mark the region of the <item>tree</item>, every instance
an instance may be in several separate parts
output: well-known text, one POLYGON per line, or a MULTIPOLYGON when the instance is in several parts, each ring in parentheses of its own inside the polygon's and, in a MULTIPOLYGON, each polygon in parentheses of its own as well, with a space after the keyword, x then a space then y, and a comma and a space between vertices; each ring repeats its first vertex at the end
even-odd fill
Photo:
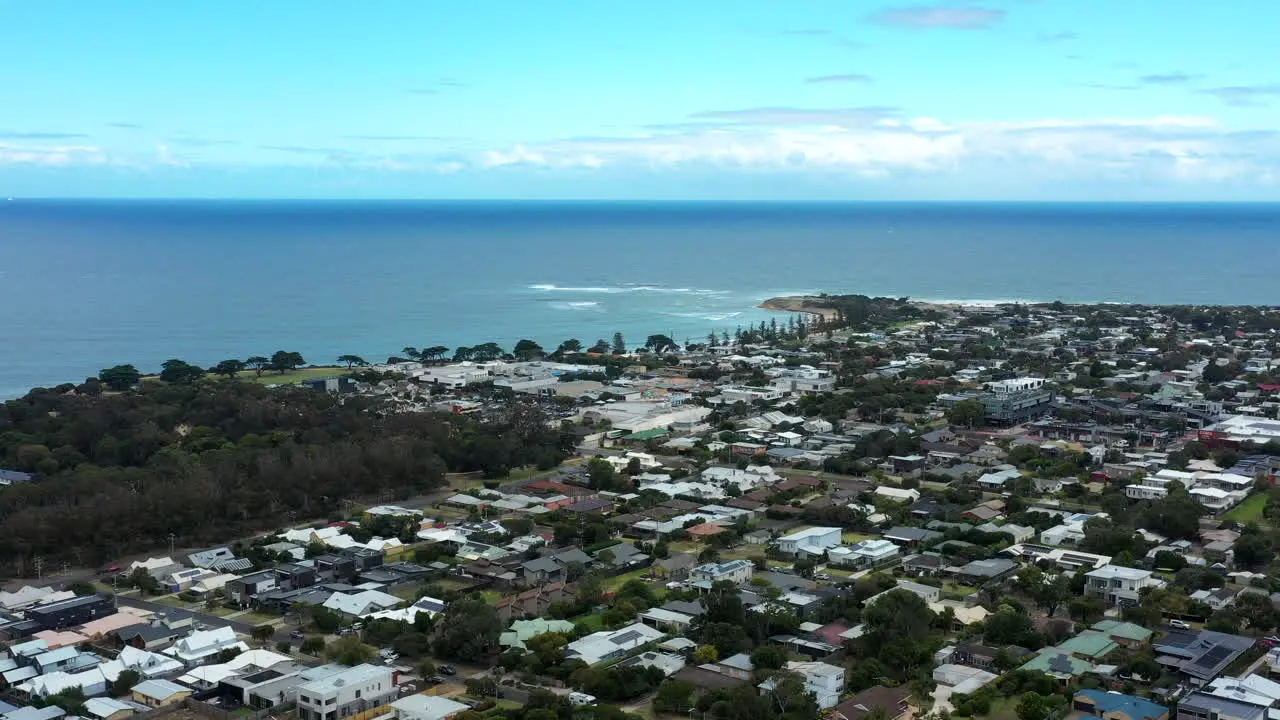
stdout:
POLYGON ((587 350, 590 353, 602 355, 610 352, 610 345, 608 341, 604 339, 600 339, 587 350))
POLYGON ((288 371, 292 371, 305 364, 305 361, 300 353, 278 350, 271 357, 269 365, 270 369, 282 374, 288 371))
POLYGON ((719 659, 719 653, 715 645, 702 645, 696 648, 694 655, 695 661, 699 663, 709 663, 714 662, 719 659))
POLYGON ((583 346, 580 340, 576 339, 568 339, 561 343, 558 347, 556 352, 559 354, 574 353, 581 352, 583 346))
POLYGON ((341 618, 333 611, 328 608, 321 606, 314 606, 309 609, 310 618, 320 632, 335 632, 341 625, 341 618))
POLYGON ((1233 546, 1235 561, 1249 569, 1256 569, 1270 563, 1275 557, 1271 541, 1254 526, 1249 526, 1233 546))
POLYGON ((780 669, 786 662, 788 655, 785 649, 781 645, 771 644, 758 646, 750 655, 752 665, 757 669, 780 669))
POLYGON ((964 400, 954 404, 948 409, 946 414, 949 422, 955 425, 971 428, 981 425, 985 417, 985 408, 982 402, 978 400, 964 400))
POLYGON ((134 386, 141 380, 141 374, 134 365, 126 364, 100 370, 98 377, 101 382, 113 391, 124 391, 134 386))
POLYGON ((513 348, 513 355, 517 360, 526 361, 530 361, 542 357, 544 353, 543 349, 537 342, 527 339, 520 339, 513 348))
POLYGON ((659 354, 677 348, 676 343, 668 336, 661 334, 649 335, 644 346, 659 354))
POLYGON ((224 376, 229 379, 233 378, 240 372, 246 369, 246 362, 236 359, 228 359, 219 362, 209 370, 211 373, 224 376))
POLYGON ((1008 605, 1001 605, 998 610, 985 620, 984 639, 988 644, 999 646, 1006 645, 1017 645, 1031 649, 1038 649, 1043 643, 1043 639, 1037 631, 1030 617, 1008 605))
POLYGON ((67 590, 71 591, 77 596, 84 596, 96 594, 96 590, 88 581, 76 581, 67 586, 67 590))
POLYGON ((366 367, 369 363, 359 356, 352 354, 345 354, 338 357, 337 360, 340 363, 345 363, 349 371, 353 366, 366 367))
POLYGON ((167 383, 181 385, 193 383, 204 375, 204 370, 179 359, 169 359, 162 364, 162 370, 159 377, 163 381, 167 383))
POLYGON ((300 651, 306 654, 318 656, 324 651, 326 645, 325 640, 322 636, 314 635, 307 635, 300 645, 300 651))
POLYGON ((626 345, 622 334, 620 332, 614 334, 612 344, 611 346, 612 354, 617 355, 621 355, 626 354, 626 345))
POLYGON ((251 356, 245 360, 245 365, 255 371, 256 376, 260 377, 264 371, 270 366, 270 359, 263 356, 251 356))
POLYGON ((693 697, 696 687, 691 683, 687 681, 667 679, 659 687, 653 701, 653 709, 658 712, 683 715, 689 712, 693 703, 693 697))
POLYGON ((473 662, 481 661, 496 643, 504 626, 493 607, 477 594, 453 602, 449 605, 440 624, 441 630, 435 642, 435 653, 440 656, 473 662))
POLYGON ((119 672, 115 680, 111 682, 108 688, 108 694, 112 697, 123 697, 128 695, 134 686, 140 682, 141 676, 136 670, 130 669, 124 669, 119 672))
POLYGON ((372 661, 377 656, 377 649, 370 645, 363 643, 357 635, 349 635, 336 640, 325 648, 325 655, 329 661, 351 666, 358 665, 372 661))
POLYGON ((611 464, 601 458, 592 458, 587 464, 587 475, 590 488, 596 490, 614 490, 616 482, 616 474, 611 464))
POLYGON ((1050 708, 1044 697, 1034 691, 1029 691, 1022 695, 1016 707, 1016 712, 1019 720, 1047 720, 1050 708))

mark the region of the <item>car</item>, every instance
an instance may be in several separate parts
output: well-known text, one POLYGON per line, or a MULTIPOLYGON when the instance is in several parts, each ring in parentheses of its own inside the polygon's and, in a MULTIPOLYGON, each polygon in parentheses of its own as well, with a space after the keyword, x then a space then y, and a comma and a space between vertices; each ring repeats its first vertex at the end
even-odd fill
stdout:
POLYGON ((300 631, 294 631, 290 632, 289 636, 294 639, 298 639, 299 640, 304 639, 304 634, 300 631))
POLYGON ((442 675, 451 676, 456 675, 456 670, 453 666, 449 665, 441 665, 437 667, 437 671, 442 675))
POLYGON ((445 682, 445 679, 439 675, 433 675, 428 678, 426 678, 426 682, 436 685, 440 684, 445 682))
POLYGON ((1191 625, 1185 621, 1174 619, 1175 620, 1170 620, 1168 624, 1171 628, 1184 629, 1191 629, 1191 625))

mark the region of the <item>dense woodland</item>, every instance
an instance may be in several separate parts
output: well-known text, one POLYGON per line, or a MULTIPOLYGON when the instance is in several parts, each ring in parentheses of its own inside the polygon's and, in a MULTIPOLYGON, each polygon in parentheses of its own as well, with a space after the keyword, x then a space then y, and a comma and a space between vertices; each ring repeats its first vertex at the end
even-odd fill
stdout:
POLYGON ((0 467, 36 473, 39 481, 0 488, 0 566, 4 573, 31 574, 37 556, 50 568, 63 561, 79 565, 102 563, 125 554, 169 546, 171 532, 178 547, 217 543, 289 522, 326 517, 349 501, 401 499, 442 485, 446 472, 481 470, 493 477, 521 465, 556 466, 572 446, 572 439, 550 428, 538 408, 515 403, 503 417, 485 421, 448 415, 385 412, 377 399, 334 396, 302 389, 270 389, 242 382, 201 382, 193 384, 144 383, 138 390, 112 394, 73 388, 41 389, 0 406, 0 467))

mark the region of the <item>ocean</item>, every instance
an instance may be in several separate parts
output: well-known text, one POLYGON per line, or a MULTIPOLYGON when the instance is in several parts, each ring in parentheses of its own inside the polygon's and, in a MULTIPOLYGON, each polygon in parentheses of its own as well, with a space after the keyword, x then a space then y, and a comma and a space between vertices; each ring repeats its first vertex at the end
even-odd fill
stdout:
POLYGON ((509 349, 519 338, 533 338, 549 349, 571 336, 589 344, 620 331, 633 347, 658 332, 682 341, 781 315, 756 308, 758 302, 777 295, 848 292, 953 301, 1059 300, 1085 302, 1280 304, 1280 204, 773 204, 598 202, 285 201, 142 201, 0 200, 0 397, 19 396, 34 386, 80 381, 107 366, 130 362, 149 372, 169 357, 204 364, 284 349, 300 351, 308 362, 327 363, 348 352, 379 361, 407 346, 500 344, 509 349))

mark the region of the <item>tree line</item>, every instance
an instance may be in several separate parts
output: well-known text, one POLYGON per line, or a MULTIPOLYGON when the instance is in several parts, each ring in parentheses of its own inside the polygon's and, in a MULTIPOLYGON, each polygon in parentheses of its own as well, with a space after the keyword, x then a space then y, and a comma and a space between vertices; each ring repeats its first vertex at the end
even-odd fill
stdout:
MULTIPOLYGON (((259 377, 266 371, 284 373, 301 367, 307 363, 299 352, 279 350, 270 356, 251 356, 245 359, 225 359, 205 369, 180 359, 169 359, 163 363, 159 379, 170 384, 191 384, 207 374, 220 375, 232 379, 242 371, 253 370, 259 377)), ((88 384, 92 386, 94 382, 114 391, 128 390, 139 383, 143 375, 133 364, 123 364, 103 369, 88 384)), ((337 361, 347 363, 349 368, 355 365, 368 365, 363 359, 355 355, 342 355, 337 361)))
POLYGON ((432 413, 391 413, 382 399, 334 396, 298 388, 269 389, 250 383, 145 383, 132 392, 94 394, 72 386, 37 390, 0 406, 0 467, 35 472, 40 481, 0 488, 0 566, 28 575, 37 556, 46 563, 98 564, 125 554, 168 546, 170 532, 180 547, 217 543, 293 521, 328 517, 350 500, 403 498, 440 486, 447 471, 482 471, 497 478, 523 465, 555 466, 572 449, 573 438, 549 426, 537 406, 514 403, 500 416, 483 419, 432 413))

